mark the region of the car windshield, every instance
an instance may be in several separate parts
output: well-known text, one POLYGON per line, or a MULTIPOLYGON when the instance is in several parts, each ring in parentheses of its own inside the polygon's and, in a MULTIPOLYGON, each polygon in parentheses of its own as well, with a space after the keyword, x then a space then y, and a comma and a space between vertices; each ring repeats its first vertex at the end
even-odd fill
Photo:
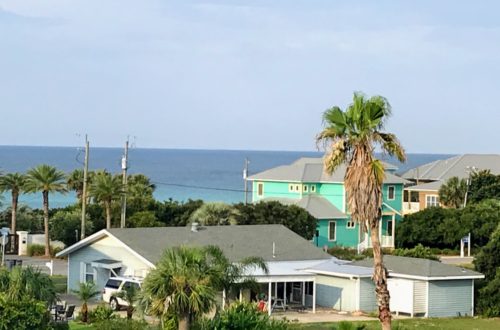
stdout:
POLYGON ((109 279, 106 284, 105 287, 109 288, 118 289, 120 287, 121 281, 119 280, 113 279, 109 279))

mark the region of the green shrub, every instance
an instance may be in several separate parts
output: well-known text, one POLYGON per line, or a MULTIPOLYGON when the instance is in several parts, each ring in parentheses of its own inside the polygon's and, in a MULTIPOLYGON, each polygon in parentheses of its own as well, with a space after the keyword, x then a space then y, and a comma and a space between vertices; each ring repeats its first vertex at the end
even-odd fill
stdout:
POLYGON ((102 303, 97 306, 97 307, 93 309, 88 312, 88 322, 91 323, 95 323, 113 319, 117 317, 113 310, 106 304, 102 303))
POLYGON ((223 330, 284 330, 289 329, 288 322, 284 321, 270 319, 267 313, 258 310, 255 304, 243 302, 238 302, 233 304, 227 309, 223 311, 212 320, 203 319, 194 325, 194 329, 201 330, 210 330, 214 329, 223 330))
POLYGON ((0 329, 38 329, 42 330, 46 329, 50 329, 49 325, 50 315, 44 302, 29 298, 25 298, 20 300, 15 300, 7 298, 4 294, 0 294, 0 329))
MULTIPOLYGON (((42 244, 30 244, 29 246, 28 244, 27 252, 28 256, 32 257, 35 256, 44 256, 45 254, 45 246, 42 244)), ((63 248, 59 247, 50 246, 50 255, 53 257, 59 252, 63 250, 63 248)))
POLYGON ((327 252, 331 255, 342 260, 361 260, 367 257, 363 254, 358 254, 356 249, 349 248, 341 246, 335 246, 330 248, 329 248, 327 252))
POLYGON ((70 327, 68 322, 66 321, 62 321, 64 322, 51 322, 49 326, 50 326, 50 330, 70 330, 70 327))
POLYGON ((432 253, 431 249, 429 247, 425 247, 421 244, 418 244, 418 245, 411 249, 395 249, 393 254, 397 256, 411 257, 416 258, 421 258, 433 260, 439 260, 439 259, 436 255, 432 253))
POLYGON ((336 326, 335 324, 332 328, 332 330, 362 330, 366 329, 366 325, 362 324, 355 324, 351 322, 344 321, 340 321, 336 326))
POLYGON ((157 330, 161 329, 159 327, 150 325, 144 320, 128 320, 124 318, 116 318, 112 319, 106 320, 94 324, 95 328, 101 330, 153 330, 153 329, 157 330))

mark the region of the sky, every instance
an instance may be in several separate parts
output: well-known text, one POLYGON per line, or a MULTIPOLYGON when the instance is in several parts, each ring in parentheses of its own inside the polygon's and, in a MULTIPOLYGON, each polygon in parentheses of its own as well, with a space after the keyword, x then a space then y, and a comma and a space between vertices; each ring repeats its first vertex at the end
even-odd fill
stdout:
POLYGON ((354 91, 386 96, 394 112, 385 129, 397 134, 408 153, 500 153, 500 108, 495 99, 500 90, 500 1, 353 1, 277 0, 227 1, 33 0, 0 0, 0 145, 28 145, 73 146, 83 144, 83 134, 88 133, 91 146, 121 146, 129 134, 139 148, 243 149, 248 150, 316 150, 315 136, 322 128, 322 112, 335 105, 346 108, 354 91))

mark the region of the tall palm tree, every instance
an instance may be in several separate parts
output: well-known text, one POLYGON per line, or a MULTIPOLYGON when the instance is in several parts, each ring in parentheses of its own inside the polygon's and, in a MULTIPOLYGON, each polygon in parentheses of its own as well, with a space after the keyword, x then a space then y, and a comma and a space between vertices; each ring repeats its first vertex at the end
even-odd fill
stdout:
POLYGON ((100 171, 95 173, 94 177, 89 190, 91 196, 95 198, 96 201, 103 203, 105 209, 106 215, 106 228, 109 229, 111 228, 111 210, 112 202, 119 199, 123 192, 123 186, 121 180, 121 178, 117 176, 113 176, 109 173, 105 171, 100 171))
POLYGON ((11 208, 11 231, 14 235, 16 232, 16 227, 17 211, 19 195, 24 191, 26 182, 26 176, 20 173, 9 173, 0 177, 0 191, 10 191, 12 199, 11 208))
POLYGON ((448 207, 459 208, 463 206, 466 192, 467 192, 467 183, 466 179, 460 179, 457 177, 452 177, 446 181, 446 183, 441 186, 439 190, 439 197, 440 203, 448 207))
POLYGON ((387 270, 384 265, 379 236, 379 228, 381 216, 382 194, 382 187, 385 171, 383 164, 373 156, 375 147, 379 146, 383 152, 396 157, 401 161, 405 161, 406 157, 403 148, 394 134, 382 132, 384 125, 392 110, 387 100, 380 96, 366 97, 361 93, 354 93, 353 102, 345 111, 336 106, 326 110, 323 116, 325 128, 317 135, 317 142, 330 143, 329 149, 324 160, 326 171, 331 174, 343 164, 347 165, 344 182, 347 198, 348 209, 353 220, 359 223, 365 231, 369 230, 373 247, 374 269, 373 280, 376 287, 377 300, 379 308, 379 319, 384 330, 391 328, 391 317, 389 305, 390 296, 387 286, 387 270))
POLYGON ((81 202, 83 191, 84 171, 81 169, 75 169, 67 175, 67 186, 68 190, 75 191, 77 197, 80 202, 81 202))
POLYGON ((67 191, 65 185, 65 176, 64 172, 58 170, 52 166, 43 164, 31 169, 27 172, 26 189, 27 192, 42 192, 43 202, 44 221, 45 241, 45 256, 50 256, 49 226, 49 194, 55 192, 64 193, 67 191))
POLYGON ((72 290, 78 297, 82 302, 82 306, 80 312, 82 315, 82 322, 86 323, 88 318, 88 301, 99 294, 100 294, 100 291, 96 289, 94 282, 83 282, 79 283, 79 290, 72 290))
POLYGON ((193 247, 178 247, 166 250, 154 269, 147 276, 142 287, 143 302, 142 306, 147 306, 148 313, 161 319, 162 324, 168 316, 176 315, 178 319, 178 330, 189 330, 190 323, 194 318, 207 312, 215 305, 216 285, 219 280, 215 278, 220 273, 210 264, 210 252, 207 248, 193 247))

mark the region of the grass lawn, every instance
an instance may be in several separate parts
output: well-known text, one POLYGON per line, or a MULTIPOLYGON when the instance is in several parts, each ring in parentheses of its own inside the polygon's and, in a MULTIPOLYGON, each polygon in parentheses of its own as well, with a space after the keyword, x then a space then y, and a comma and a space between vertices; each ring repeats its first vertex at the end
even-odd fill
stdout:
MULTIPOLYGON (((393 321, 393 329, 404 330, 416 329, 421 330, 431 329, 434 330, 485 330, 495 330, 500 329, 500 319, 490 319, 458 318, 434 319, 410 319, 393 321)), ((315 323, 313 324, 294 324, 289 328, 296 330, 330 330, 334 329, 334 325, 338 325, 338 323, 315 323)), ((376 321, 368 321, 366 322, 351 322, 355 325, 366 325, 365 330, 376 330, 380 329, 379 323, 376 321)))
POLYGON ((61 275, 52 275, 51 278, 54 284, 57 293, 66 293, 67 289, 67 276, 61 275))
POLYGON ((85 325, 78 322, 72 321, 73 322, 69 322, 69 326, 70 330, 87 330, 94 329, 93 327, 89 325, 85 325))

